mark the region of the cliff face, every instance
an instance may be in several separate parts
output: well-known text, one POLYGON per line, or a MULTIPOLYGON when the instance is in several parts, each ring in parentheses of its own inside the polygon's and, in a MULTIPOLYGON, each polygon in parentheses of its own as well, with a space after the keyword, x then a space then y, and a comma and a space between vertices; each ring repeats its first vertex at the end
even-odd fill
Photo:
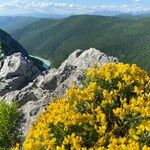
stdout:
POLYGON ((9 56, 7 55, 12 55, 13 53, 20 52, 25 56, 28 56, 28 52, 26 51, 22 45, 21 45, 15 40, 7 33, 4 31, 0 29, 0 56, 2 55, 9 56))

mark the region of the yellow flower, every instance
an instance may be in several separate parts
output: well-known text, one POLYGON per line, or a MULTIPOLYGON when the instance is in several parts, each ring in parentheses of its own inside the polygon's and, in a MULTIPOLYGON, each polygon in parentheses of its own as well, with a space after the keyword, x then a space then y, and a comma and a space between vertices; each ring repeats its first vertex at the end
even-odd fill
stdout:
MULTIPOLYGON (((53 102, 49 105, 44 113, 40 115, 30 130, 23 144, 23 150, 39 150, 43 149, 50 150, 56 149, 57 150, 113 150, 149 150, 148 145, 144 145, 139 139, 142 134, 150 132, 150 80, 149 75, 134 64, 132 65, 120 63, 116 64, 114 63, 110 63, 99 68, 96 64, 94 67, 87 70, 88 83, 86 87, 80 88, 73 84, 66 92, 66 96, 53 102)), ((145 144, 148 140, 145 137, 145 144)), ((17 148, 12 150, 18 150, 17 148)))
POLYGON ((15 147, 11 148, 11 150, 19 150, 19 144, 17 143, 15 147))

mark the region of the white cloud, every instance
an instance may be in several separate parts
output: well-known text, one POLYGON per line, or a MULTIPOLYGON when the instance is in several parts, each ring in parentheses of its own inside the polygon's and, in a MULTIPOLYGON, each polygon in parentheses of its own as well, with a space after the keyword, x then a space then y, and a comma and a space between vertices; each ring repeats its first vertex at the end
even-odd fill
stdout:
POLYGON ((10 11, 14 13, 18 13, 19 12, 21 13, 30 12, 28 11, 32 12, 36 12, 41 11, 39 12, 54 11, 62 11, 70 13, 68 12, 74 12, 83 13, 84 11, 88 11, 87 7, 85 6, 81 6, 73 4, 65 3, 46 2, 27 1, 27 0, 26 1, 12 0, 12 1, 8 3, 8 1, 6 4, 6 2, 2 4, 0 4, 0 12, 5 13, 3 12, 10 11))
POLYGON ((149 6, 148 8, 142 7, 141 2, 143 0, 131 0, 131 3, 129 4, 115 5, 100 5, 88 7, 89 6, 84 6, 76 5, 72 3, 57 3, 53 0, 45 1, 40 2, 36 0, 11 0, 10 2, 6 2, 0 3, 0 14, 4 15, 7 14, 15 14, 13 15, 19 14, 32 13, 39 12, 48 13, 46 12, 53 13, 67 13, 82 14, 95 12, 108 10, 113 11, 133 12, 140 11, 150 11, 150 10, 149 6))
POLYGON ((133 5, 136 6, 140 6, 142 1, 143 0, 132 0, 133 5))
POLYGON ((142 1, 141 0, 132 0, 133 3, 137 3, 142 1))

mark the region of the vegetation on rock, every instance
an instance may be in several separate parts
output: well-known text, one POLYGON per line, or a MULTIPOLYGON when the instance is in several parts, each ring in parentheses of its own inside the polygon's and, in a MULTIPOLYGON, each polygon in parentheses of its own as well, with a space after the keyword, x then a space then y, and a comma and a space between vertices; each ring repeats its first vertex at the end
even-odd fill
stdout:
MULTIPOLYGON (((150 78, 147 72, 144 71, 135 65, 110 63, 100 68, 96 64, 92 68, 88 69, 83 81, 82 82, 82 88, 78 88, 76 85, 72 85, 70 89, 66 93, 65 97, 57 100, 48 106, 46 112, 41 114, 30 130, 23 144, 24 150, 40 150, 44 149, 51 150, 57 149, 58 150, 85 150, 87 149, 92 150, 96 149, 103 150, 107 149, 124 150, 128 149, 137 150, 150 150, 150 78)), ((18 145, 14 150, 19 149, 18 145)))
POLYGON ((18 111, 18 107, 15 103, 11 104, 7 104, 3 102, 0 102, 0 150, 4 150, 9 149, 12 145, 13 147, 16 142, 20 142, 21 138, 21 137, 20 133, 19 128, 21 124, 20 116, 20 112, 18 111))

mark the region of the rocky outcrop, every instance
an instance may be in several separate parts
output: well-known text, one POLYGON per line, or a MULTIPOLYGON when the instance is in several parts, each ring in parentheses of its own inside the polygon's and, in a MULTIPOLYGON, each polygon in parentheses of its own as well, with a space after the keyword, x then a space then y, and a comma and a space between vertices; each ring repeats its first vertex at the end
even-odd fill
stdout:
POLYGON ((58 93, 63 93, 61 92, 63 89, 65 90, 71 82, 75 82, 77 85, 79 82, 82 78, 83 71, 84 71, 88 68, 93 66, 93 64, 98 64, 99 66, 103 66, 103 65, 108 63, 111 62, 118 62, 118 59, 114 57, 108 56, 98 50, 94 49, 95 48, 91 48, 88 50, 83 51, 81 50, 77 50, 70 55, 67 60, 62 63, 62 64, 58 69, 59 74, 58 77, 58 83, 59 87, 57 87, 58 93))
POLYGON ((19 90, 21 89, 35 78, 39 73, 39 72, 35 66, 26 58, 20 53, 16 53, 12 55, 7 57, 4 61, 3 65, 0 71, 0 96, 2 96, 9 92, 19 90))
MULTIPOLYGON (((25 87, 18 91, 16 87, 15 86, 14 90, 9 91, 3 96, 0 98, 7 102, 17 101, 20 105, 25 117, 23 130, 24 134, 25 136, 32 122, 36 119, 37 115, 43 111, 44 111, 45 106, 57 98, 64 95, 65 91, 69 86, 72 82, 74 82, 79 85, 79 82, 82 78, 83 71, 90 67, 94 64, 98 64, 100 66, 110 62, 118 62, 118 59, 114 57, 110 57, 106 55, 98 50, 91 48, 91 49, 83 51, 81 50, 77 50, 69 56, 67 60, 63 62, 61 66, 57 69, 52 69, 41 74, 35 79, 31 82, 25 87)), ((29 70, 28 69, 20 72, 16 69, 15 68, 15 73, 11 71, 11 75, 8 71, 5 71, 1 69, 1 72, 3 72, 1 76, 5 77, 4 81, 8 79, 6 77, 8 77, 13 74, 24 74, 24 72, 28 72, 29 70)), ((16 84, 20 84, 16 82, 23 82, 22 81, 18 79, 14 79, 16 84)), ((13 70, 11 67, 13 67, 13 65, 9 65, 9 70, 13 70)), ((5 84, 1 84, 4 85, 5 87, 5 84)), ((16 77, 15 75, 14 78, 16 77)))

